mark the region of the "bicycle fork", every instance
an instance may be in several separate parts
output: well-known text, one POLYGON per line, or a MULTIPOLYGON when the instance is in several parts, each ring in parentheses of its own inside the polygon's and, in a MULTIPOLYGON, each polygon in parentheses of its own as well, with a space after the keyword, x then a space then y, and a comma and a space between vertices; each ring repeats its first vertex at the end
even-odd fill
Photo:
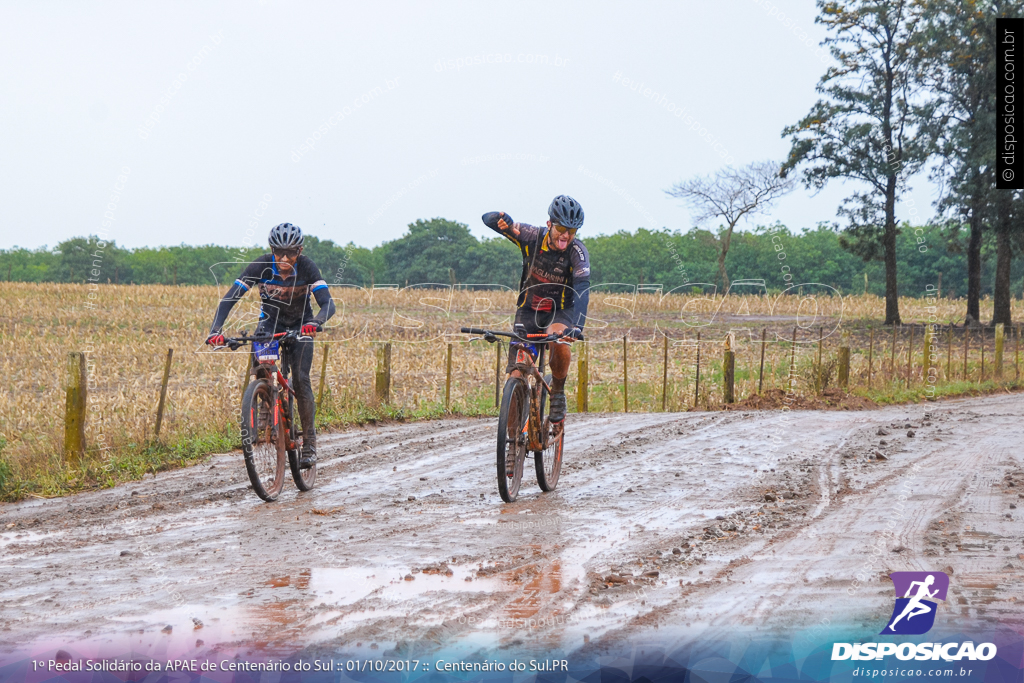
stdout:
POLYGON ((292 404, 295 394, 287 379, 280 369, 275 369, 278 382, 281 388, 276 389, 275 398, 275 409, 282 409, 283 416, 283 424, 280 425, 286 429, 286 449, 290 451, 295 450, 297 446, 295 439, 295 430, 292 423, 294 413, 292 404))

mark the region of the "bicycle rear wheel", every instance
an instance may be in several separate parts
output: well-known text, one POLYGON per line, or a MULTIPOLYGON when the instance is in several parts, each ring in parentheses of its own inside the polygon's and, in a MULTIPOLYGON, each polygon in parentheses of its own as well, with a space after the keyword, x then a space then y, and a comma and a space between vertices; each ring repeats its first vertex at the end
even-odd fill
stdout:
MULTIPOLYGON (((550 492, 556 488, 561 469, 564 438, 564 420, 559 423, 551 423, 546 414, 548 393, 546 388, 542 386, 540 404, 541 433, 546 436, 546 447, 541 451, 534 451, 534 460, 538 483, 543 492, 550 492)), ((546 375, 545 380, 549 386, 552 380, 551 375, 546 375)))
POLYGON ((302 469, 299 466, 303 441, 302 435, 297 434, 297 429, 295 425, 293 409, 294 400, 288 401, 289 422, 295 448, 288 451, 288 460, 293 479, 297 488, 301 491, 309 491, 314 487, 317 475, 317 466, 315 462, 310 468, 302 469))
POLYGON ((529 401, 525 382, 513 377, 506 381, 499 415, 497 441, 497 474, 499 494, 504 501, 510 503, 515 501, 520 488, 527 449, 527 420, 529 401))
POLYGON ((270 502, 276 499, 282 490, 284 481, 284 466, 286 454, 285 436, 279 424, 279 416, 275 409, 273 392, 267 380, 259 379, 248 384, 242 400, 241 433, 244 458, 246 469, 255 493, 265 501, 270 502))

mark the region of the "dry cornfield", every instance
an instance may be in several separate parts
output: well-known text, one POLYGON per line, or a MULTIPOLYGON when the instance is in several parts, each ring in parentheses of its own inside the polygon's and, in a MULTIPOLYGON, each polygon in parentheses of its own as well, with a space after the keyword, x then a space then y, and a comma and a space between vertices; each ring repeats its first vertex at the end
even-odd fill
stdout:
MULTIPOLYGON (((221 288, 105 285, 91 291, 85 285, 6 283, 0 307, 3 382, 0 386, 0 436, 3 457, 13 470, 61 466, 66 358, 71 351, 86 352, 89 396, 86 440, 95 455, 138 446, 151 440, 167 348, 175 349, 160 440, 170 443, 196 434, 233 431, 247 362, 244 352, 211 351, 203 343, 221 288)), ((891 329, 879 325, 884 301, 874 296, 835 297, 809 291, 794 296, 639 293, 627 286, 599 286, 592 291, 585 353, 589 362, 589 410, 623 411, 623 337, 627 346, 629 410, 661 410, 663 390, 668 411, 721 403, 722 342, 732 331, 737 355, 737 398, 757 392, 762 329, 766 330, 764 389, 784 387, 794 355, 790 341, 795 326, 799 335, 795 360, 800 391, 812 390, 819 335, 824 338, 824 359, 831 358, 843 332, 852 333, 852 386, 867 385, 868 328, 873 325, 872 372, 876 388, 891 379, 906 381, 908 344, 914 343, 913 382, 923 382, 921 335, 923 322, 954 323, 965 309, 963 300, 901 299, 904 322, 918 324, 916 342, 909 339, 910 326, 898 331, 894 357, 891 329), (702 386, 695 388, 699 332, 702 386), (663 386, 666 336, 668 353, 667 384, 663 386)), ((317 392, 326 348, 325 401, 335 416, 371 401, 377 348, 383 340, 392 342, 392 404, 411 412, 444 406, 447 344, 452 343, 451 410, 466 413, 493 411, 496 348, 457 332, 462 325, 508 330, 516 296, 507 289, 422 288, 390 289, 332 288, 339 311, 315 345, 313 388, 317 392)), ((226 330, 253 329, 259 300, 251 295, 235 308, 226 330)), ((968 379, 980 377, 980 330, 970 331, 968 379)), ((949 353, 954 380, 963 374, 963 328, 959 328, 949 353)), ((948 343, 942 327, 936 343, 944 376, 948 343)), ((1015 337, 1007 334, 1007 362, 1013 363, 1015 337)), ((989 359, 995 348, 991 329, 985 332, 989 359)), ((1024 303, 1014 300, 1014 319, 1024 316, 1024 303)), ((991 316, 991 300, 982 303, 983 318, 991 316)), ((575 367, 566 389, 576 392, 575 367)))

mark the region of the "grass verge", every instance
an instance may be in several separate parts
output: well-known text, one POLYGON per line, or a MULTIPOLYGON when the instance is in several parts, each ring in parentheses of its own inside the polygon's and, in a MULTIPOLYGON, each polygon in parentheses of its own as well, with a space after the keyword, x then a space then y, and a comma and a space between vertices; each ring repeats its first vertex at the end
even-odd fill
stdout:
POLYGON ((1005 392, 1009 393, 1024 390, 1024 381, 1016 380, 1005 382, 997 382, 991 379, 981 383, 969 381, 957 381, 935 384, 933 393, 927 392, 920 384, 909 388, 899 385, 892 385, 870 390, 857 388, 853 393, 866 397, 881 405, 917 403, 939 399, 946 399, 979 396, 1005 392))
MULTIPOLYGON (((117 448, 90 451, 76 462, 68 462, 59 454, 51 455, 47 460, 25 471, 18 471, 5 457, 3 451, 6 442, 0 439, 0 502, 14 502, 28 497, 51 498, 86 491, 113 487, 119 484, 140 479, 147 474, 189 466, 203 461, 211 454, 241 450, 237 425, 225 424, 220 430, 194 434, 172 443, 153 441, 127 443, 117 448)), ((443 403, 423 402, 413 409, 390 406, 374 406, 362 400, 333 401, 328 392, 317 414, 317 430, 325 432, 340 430, 360 425, 437 419, 454 417, 493 416, 498 413, 493 404, 493 395, 489 390, 483 389, 452 403, 450 411, 446 411, 443 403)))

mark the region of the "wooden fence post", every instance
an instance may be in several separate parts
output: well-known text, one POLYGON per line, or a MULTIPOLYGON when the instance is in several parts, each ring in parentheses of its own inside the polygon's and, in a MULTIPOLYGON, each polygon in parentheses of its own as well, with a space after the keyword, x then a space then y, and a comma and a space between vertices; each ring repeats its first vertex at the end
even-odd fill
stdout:
MULTIPOLYGON (((240 403, 244 396, 245 392, 249 384, 252 373, 252 367, 253 357, 251 347, 243 353, 245 360, 245 366, 242 378, 240 393, 240 403)), ((247 336, 247 330, 241 330, 241 336, 247 336)))
MULTIPOLYGON (((252 350, 246 350, 245 354, 246 360, 246 367, 245 372, 242 373, 242 397, 245 399, 246 391, 249 387, 249 378, 252 377, 253 367, 253 355, 252 350)), ((243 331, 243 336, 246 334, 243 331)))
POLYGON ((871 389, 872 377, 873 349, 873 344, 874 330, 871 326, 869 337, 869 350, 868 363, 867 386, 869 390, 871 389))
POLYGON ((980 375, 981 373, 980 381, 984 383, 985 377, 985 333, 983 328, 980 332, 981 340, 980 346, 981 348, 981 364, 980 375))
POLYGON ((697 332, 696 357, 695 389, 694 408, 698 407, 700 376, 700 331, 697 332))
POLYGON ((964 346, 963 378, 964 381, 967 381, 968 355, 969 351, 969 329, 965 323, 964 346))
POLYGON ((1004 348, 1004 338, 1005 328, 1003 323, 998 323, 995 327, 995 343, 994 376, 997 381, 1002 379, 1003 354, 1004 348))
POLYGON ((668 359, 668 338, 666 334, 663 338, 663 379, 662 404, 661 406, 662 412, 666 412, 667 398, 668 359))
POLYGON ((787 393, 793 393, 795 370, 795 361, 797 332, 797 326, 794 326, 791 353, 791 362, 788 375, 787 384, 788 388, 787 393))
POLYGON ((824 390, 823 367, 823 327, 819 327, 819 338, 817 364, 816 385, 816 394, 821 394, 824 390))
POLYGON ((169 379, 169 375, 172 363, 173 349, 168 347, 166 361, 161 386, 160 394, 157 411, 156 422, 154 432, 154 439, 158 440, 165 406, 166 393, 169 379))
POLYGON ((587 413, 589 408, 588 399, 588 385, 589 381, 588 366, 588 343, 582 342, 581 351, 578 361, 577 406, 577 411, 581 413, 587 413))
POLYGON ((322 408, 323 395, 325 384, 325 380, 327 372, 327 366, 329 346, 325 341, 323 344, 323 355, 321 371, 319 380, 318 395, 316 405, 317 411, 322 408))
POLYGON ((766 339, 766 328, 762 328, 760 356, 760 362, 758 386, 758 394, 762 394, 763 380, 763 375, 766 339))
MULTIPOLYGON (((377 348, 377 363, 375 375, 375 402, 381 406, 390 404, 391 363, 392 347, 391 343, 387 342, 377 348)), ((448 351, 448 375, 450 383, 450 368, 451 344, 449 344, 448 351)), ((448 390, 446 385, 446 411, 447 409, 447 396, 448 390)))
POLYGON ((933 343, 933 334, 932 325, 925 323, 924 338, 922 366, 923 383, 929 383, 930 371, 932 367, 931 359, 933 343))
POLYGON ((838 386, 845 391, 848 390, 850 369, 850 357, 849 334, 845 331, 842 336, 842 344, 838 351, 838 359, 839 363, 838 372, 838 386))
POLYGON ((624 335, 623 340, 623 380, 624 402, 624 412, 629 413, 628 388, 628 355, 627 351, 628 335, 624 335))
POLYGON ((67 359, 66 372, 66 398, 64 454, 68 462, 76 462, 85 453, 85 428, 87 397, 86 355, 81 352, 70 352, 67 359))
POLYGON ((735 393, 734 389, 735 373, 735 355, 731 347, 729 338, 727 335, 723 361, 723 398, 725 403, 730 404, 735 402, 735 393))
POLYGON ((495 379, 495 385, 494 402, 495 408, 499 408, 500 398, 501 376, 501 360, 503 344, 499 342, 495 342, 496 354, 495 379))
POLYGON ((447 346, 446 369, 445 398, 445 411, 446 413, 450 412, 450 401, 451 379, 452 356, 453 344, 448 342, 447 346))
POLYGON ((1015 372, 1015 380, 1019 379, 1019 351, 1020 331, 1020 327, 1018 324, 1015 328, 1015 358, 1014 362, 1015 372))
POLYGON ((895 354, 897 334, 897 327, 895 323, 893 325, 893 333, 891 349, 890 367, 889 376, 889 381, 892 382, 895 376, 895 354))
POLYGON ((948 382, 952 381, 951 370, 951 357, 953 337, 953 326, 951 323, 949 330, 947 348, 947 364, 946 381, 948 382))
POLYGON ((909 388, 912 382, 913 368, 912 360, 913 356, 912 352, 914 337, 914 326, 910 324, 910 329, 908 345, 907 372, 907 387, 909 388))

